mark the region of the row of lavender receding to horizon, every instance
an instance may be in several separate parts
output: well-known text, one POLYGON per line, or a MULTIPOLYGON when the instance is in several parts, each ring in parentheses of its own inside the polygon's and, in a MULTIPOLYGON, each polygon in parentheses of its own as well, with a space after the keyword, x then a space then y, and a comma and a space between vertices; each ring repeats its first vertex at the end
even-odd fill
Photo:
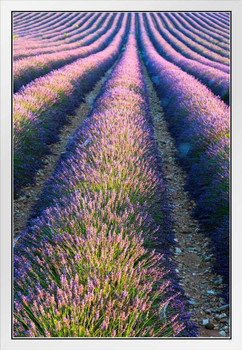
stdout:
POLYGON ((49 151, 48 144, 52 143, 58 140, 58 132, 67 121, 67 114, 71 114, 80 103, 84 96, 113 64, 120 54, 123 43, 126 39, 129 28, 129 15, 125 13, 120 28, 116 27, 112 37, 112 41, 106 44, 106 48, 101 51, 86 58, 80 59, 43 77, 36 80, 14 95, 14 106, 13 110, 14 124, 14 193, 17 194, 22 186, 33 181, 37 171, 41 166, 41 157, 49 151))
POLYGON ((13 65, 14 83, 14 92, 16 92, 23 86, 29 83, 33 80, 50 72, 74 61, 80 58, 88 56, 102 50, 109 45, 113 38, 120 28, 123 18, 123 13, 117 16, 113 15, 110 20, 95 33, 93 33, 82 40, 82 46, 66 51, 62 51, 60 52, 40 55, 25 58, 15 61, 13 65))
POLYGON ((71 29, 65 31, 60 34, 61 28, 58 31, 58 35, 57 33, 53 33, 55 39, 54 41, 49 39, 43 40, 43 39, 36 41, 24 40, 14 40, 14 54, 13 58, 15 60, 45 53, 55 52, 61 46, 65 47, 66 46, 72 48, 78 45, 78 41, 82 39, 87 35, 92 33, 98 29, 98 25, 102 24, 104 19, 111 16, 112 14, 101 13, 96 16, 88 19, 83 18, 79 21, 75 21, 73 25, 69 28, 71 29))
POLYGON ((229 30, 228 31, 230 30, 230 16, 229 12, 225 13, 219 12, 221 13, 216 12, 218 13, 209 13, 209 17, 213 17, 210 19, 214 20, 215 19, 220 22, 218 23, 221 25, 222 23, 225 24, 225 28, 229 30))
POLYGON ((133 17, 126 50, 102 90, 100 96, 96 101, 90 117, 76 130, 64 154, 44 191, 50 204, 26 230, 15 246, 14 259, 14 337, 165 337, 186 336, 193 337, 197 335, 196 327, 189 320, 190 316, 187 311, 187 301, 178 285, 173 263, 169 258, 169 247, 172 241, 171 232, 165 229, 167 219, 164 204, 165 191, 162 175, 159 170, 145 87, 137 50, 133 17))
POLYGON ((201 35, 200 34, 196 35, 191 31, 185 28, 184 27, 184 26, 177 18, 173 13, 164 13, 162 17, 163 18, 165 23, 168 30, 170 29, 170 32, 184 43, 188 45, 191 49, 197 46, 192 46, 190 40, 187 41, 187 38, 191 39, 194 43, 199 44, 199 48, 202 52, 207 48, 209 53, 213 52, 216 54, 214 58, 212 55, 212 58, 216 59, 221 59, 221 56, 226 57, 228 60, 230 56, 229 50, 230 51, 229 45, 225 48, 219 46, 211 41, 211 36, 208 40, 201 35))
MULTIPOLYGON (((199 62, 206 64, 209 66, 219 69, 224 72, 229 73, 229 59, 223 58, 221 55, 221 60, 216 60, 216 56, 213 52, 201 47, 192 40, 189 39, 190 46, 186 44, 188 44, 188 40, 184 41, 174 35, 168 30, 165 27, 162 23, 162 17, 160 17, 160 14, 153 14, 153 18, 156 24, 157 29, 163 36, 174 48, 180 52, 186 57, 190 58, 195 59, 199 62)), ((182 38, 185 38, 184 34, 182 38)))
POLYGON ((214 17, 213 19, 209 18, 209 17, 207 12, 197 12, 192 14, 194 15, 194 16, 201 19, 203 23, 205 23, 210 26, 210 27, 212 30, 217 29, 215 30, 221 31, 222 34, 229 37, 230 33, 230 26, 228 25, 223 25, 223 22, 219 21, 218 23, 214 17))
POLYGON ((91 25, 99 18, 100 14, 95 15, 87 13, 75 20, 71 21, 70 26, 66 27, 57 22, 59 27, 57 27, 58 31, 51 25, 44 30, 40 30, 34 37, 29 36, 25 37, 26 36, 20 36, 17 34, 15 34, 15 39, 13 43, 16 50, 27 49, 27 48, 32 49, 48 47, 49 45, 53 45, 58 44, 62 42, 69 42, 70 38, 75 33, 86 29, 91 25), (63 36, 66 32, 67 36, 63 36))
POLYGON ((198 15, 198 13, 189 13, 188 11, 187 16, 192 19, 206 30, 212 31, 215 34, 213 35, 218 35, 228 41, 230 40, 230 31, 225 31, 221 30, 221 28, 216 27, 212 24, 215 24, 211 21, 206 20, 203 15, 201 16, 198 15))
POLYGON ((14 12, 13 17, 14 25, 14 29, 22 31, 23 29, 28 30, 28 27, 36 26, 40 27, 46 25, 46 20, 51 23, 52 23, 52 21, 56 19, 58 15, 59 15, 60 21, 63 14, 59 14, 57 12, 53 13, 47 12, 46 13, 42 12, 43 13, 37 12, 39 13, 34 12, 30 12, 25 14, 24 18, 20 19, 16 19, 16 12, 14 12))
POLYGON ((86 13, 84 16, 82 13, 68 13, 57 13, 51 17, 51 14, 43 19, 42 17, 38 20, 32 16, 32 20, 30 19, 20 25, 16 25, 14 20, 14 34, 16 34, 23 38, 28 39, 33 38, 31 39, 39 38, 43 35, 47 34, 47 35, 56 29, 61 28, 65 30, 69 30, 70 25, 75 22, 72 20, 78 20, 86 18, 87 19, 91 17, 95 17, 94 14, 90 14, 86 13))
POLYGON ((223 50, 228 51, 230 50, 230 45, 229 41, 225 41, 223 37, 219 38, 215 35, 214 37, 212 32, 210 32, 210 33, 203 30, 203 28, 196 25, 196 22, 192 22, 192 20, 189 21, 188 18, 181 13, 177 12, 179 13, 173 13, 169 15, 171 15, 182 24, 184 31, 185 29, 190 32, 191 32, 205 40, 217 46, 222 48, 223 50))
MULTIPOLYGON (((229 103, 230 81, 230 75, 220 70, 206 65, 196 60, 196 56, 192 59, 187 58, 180 53, 184 50, 177 51, 164 39, 156 27, 154 22, 152 20, 151 16, 143 14, 145 22, 146 27, 151 40, 158 52, 166 59, 171 62, 175 64, 183 70, 199 79, 203 83, 212 90, 215 95, 219 95, 224 102, 229 103)), ((182 48, 183 43, 180 43, 180 47, 182 48)))
MULTIPOLYGON (((26 48, 33 49, 39 48, 43 48, 52 45, 59 44, 59 42, 63 42, 68 41, 71 36, 76 32, 83 29, 83 28, 88 27, 89 23, 94 23, 99 18, 101 14, 91 14, 85 13, 87 14, 79 14, 78 17, 74 17, 68 22, 68 26, 62 24, 61 21, 56 21, 56 24, 44 25, 42 30, 39 28, 36 32, 36 37, 26 36, 26 37, 16 34, 16 39, 13 43, 15 48, 19 50, 26 48), (64 37, 65 31, 68 35, 68 37, 64 37), (74 26, 77 22, 78 26, 74 26)), ((13 22, 13 28, 15 28, 15 22, 13 22)))
POLYGON ((57 41, 46 43, 42 46, 35 48, 14 49, 14 60, 16 61, 17 59, 30 57, 33 56, 38 55, 55 52, 73 49, 83 45, 83 42, 88 44, 88 40, 84 40, 88 35, 93 34, 98 34, 98 32, 110 18, 114 18, 116 14, 108 14, 104 13, 96 18, 88 21, 84 21, 84 24, 81 26, 75 24, 75 30, 70 34, 65 33, 66 37, 62 36, 59 41, 57 35, 56 36, 57 41))
MULTIPOLYGON (((170 130, 175 139, 179 158, 188 175, 187 182, 187 187, 197 204, 195 213, 213 241, 212 251, 216 259, 214 266, 215 271, 222 275, 227 286, 229 282, 229 142, 230 118, 229 107, 197 80, 166 60, 157 53, 146 32, 143 16, 139 14, 139 42, 145 64, 160 98, 170 130)), ((228 301, 228 286, 223 295, 228 301)))
POLYGON ((179 12, 179 16, 181 17, 187 22, 194 28, 200 32, 210 36, 213 38, 214 38, 215 42, 224 43, 227 45, 230 45, 230 38, 225 38, 224 35, 214 31, 211 27, 207 27, 202 24, 202 23, 195 19, 190 16, 189 17, 189 13, 185 13, 179 12))

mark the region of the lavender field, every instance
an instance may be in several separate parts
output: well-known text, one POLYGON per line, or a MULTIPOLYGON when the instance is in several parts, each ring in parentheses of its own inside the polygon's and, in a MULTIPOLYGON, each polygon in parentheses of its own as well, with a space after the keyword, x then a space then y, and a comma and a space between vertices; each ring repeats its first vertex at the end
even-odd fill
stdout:
POLYGON ((230 130, 230 12, 162 12, 158 13, 84 12, 13 12, 13 177, 14 199, 13 242, 13 337, 167 337, 230 337, 230 226, 229 222, 230 130))

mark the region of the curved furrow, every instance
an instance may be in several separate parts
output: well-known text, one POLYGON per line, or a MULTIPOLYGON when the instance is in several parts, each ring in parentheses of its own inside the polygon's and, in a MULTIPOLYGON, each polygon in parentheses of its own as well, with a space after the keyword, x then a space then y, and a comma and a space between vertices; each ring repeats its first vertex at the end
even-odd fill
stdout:
POLYGON ((230 23, 229 18, 230 17, 226 18, 224 16, 223 17, 221 13, 209 13, 209 18, 210 16, 212 20, 215 19, 219 21, 220 23, 224 23, 229 30, 230 28, 230 23))
POLYGON ((21 59, 15 62, 13 67, 14 77, 14 91, 18 91, 22 86, 27 84, 33 80, 46 74, 50 72, 74 61, 82 57, 86 57, 99 51, 107 47, 109 43, 118 30, 121 24, 123 16, 122 14, 118 14, 114 19, 110 26, 101 27, 97 35, 97 31, 93 36, 91 33, 91 39, 86 38, 89 44, 86 46, 82 46, 79 48, 57 53, 45 54, 24 59, 21 59))
POLYGON ((48 24, 52 25, 57 23, 58 26, 58 22, 66 21, 69 18, 68 13, 56 13, 51 19, 50 21, 49 16, 43 19, 41 18, 40 22, 39 23, 34 20, 33 20, 32 24, 31 22, 29 23, 28 21, 28 25, 24 24, 19 28, 18 29, 17 34, 21 35, 25 37, 31 36, 30 37, 35 36, 35 32, 32 31, 40 29, 39 30, 44 26, 44 27, 48 27, 48 24), (29 34, 30 32, 30 36, 29 34))
POLYGON ((211 22, 215 25, 219 27, 217 28, 221 28, 221 29, 229 32, 230 30, 230 26, 227 24, 226 24, 211 13, 208 13, 204 12, 200 14, 202 14, 202 16, 203 16, 209 20, 209 22, 211 22))
POLYGON ((221 37, 222 37, 228 41, 230 40, 230 36, 228 32, 228 34, 223 32, 218 29, 214 27, 210 24, 208 24, 204 18, 196 16, 196 13, 192 13, 188 12, 189 13, 186 13, 189 18, 191 18, 202 27, 207 30, 214 32, 214 34, 219 35, 221 37))
POLYGON ((51 16, 52 17, 47 17, 38 21, 34 20, 26 25, 28 26, 24 25, 22 26, 22 30, 18 29, 18 33, 19 35, 23 34, 22 35, 27 38, 30 37, 34 38, 35 36, 39 37, 40 33, 43 31, 47 30, 47 31, 51 30, 56 27, 63 25, 68 25, 69 21, 70 20, 77 15, 74 13, 70 13, 66 12, 64 13, 56 13, 51 16))
POLYGON ((96 21, 91 23, 86 30, 78 32, 81 34, 75 33, 70 37, 68 41, 64 40, 47 45, 49 46, 40 47, 36 49, 31 49, 17 50, 14 53, 14 59, 16 60, 21 58, 25 58, 38 55, 43 54, 51 53, 61 51, 65 51, 80 47, 81 46, 88 44, 88 36, 96 31, 95 35, 98 36, 98 33, 102 32, 105 26, 108 22, 111 23, 111 19, 115 16, 111 14, 102 14, 96 21))
POLYGON ((15 194, 16 196, 22 186, 32 181, 36 172, 41 166, 41 157, 48 152, 48 144, 54 142, 58 139, 57 134, 63 124, 68 121, 66 119, 67 113, 71 113, 76 108, 78 103, 85 93, 89 91, 100 77, 107 71, 117 58, 125 38, 128 27, 128 15, 125 13, 120 28, 116 27, 111 38, 109 36, 109 42, 105 41, 105 48, 101 51, 86 58, 80 59, 37 80, 30 84, 14 95, 14 106, 13 110, 14 128, 14 164, 15 194))
POLYGON ((29 40, 42 40, 44 44, 48 44, 47 43, 56 41, 55 35, 59 37, 60 33, 59 30, 63 29, 63 32, 68 32, 72 30, 72 28, 71 24, 76 22, 75 21, 85 23, 85 18, 89 16, 84 16, 80 15, 78 20, 75 15, 73 20, 72 20, 65 17, 61 21, 57 13, 57 18, 52 20, 53 21, 47 21, 47 23, 37 27, 35 31, 31 30, 30 31, 30 35, 27 34, 29 33, 24 33, 24 39, 29 40))
POLYGON ((76 40, 75 35, 78 35, 84 32, 95 22, 96 18, 91 18, 87 20, 82 18, 81 20, 76 22, 78 24, 72 29, 68 29, 70 30, 66 33, 67 37, 62 34, 55 37, 55 41, 47 39, 35 40, 28 40, 24 41, 22 40, 18 40, 16 41, 16 45, 13 46, 16 47, 16 52, 22 49, 34 49, 48 47, 51 45, 53 46, 57 46, 63 43, 69 43, 76 40), (68 37, 69 33, 70 31, 71 33, 70 37, 68 37), (73 33, 74 30, 74 35, 73 33))
POLYGON ((185 18, 181 16, 181 13, 172 13, 173 17, 175 17, 180 23, 183 27, 197 35, 198 35, 203 38, 203 39, 212 43, 226 51, 230 51, 230 47, 229 43, 226 44, 225 42, 220 40, 216 39, 210 35, 209 35, 201 30, 198 30, 195 26, 190 24, 185 18))
POLYGON ((188 59, 175 50, 173 48, 160 34, 154 25, 149 15, 145 16, 144 14, 145 18, 145 23, 151 40, 159 54, 169 61, 175 64, 183 70, 199 79, 203 83, 209 88, 217 95, 219 95, 227 104, 229 101, 229 95, 230 79, 229 74, 224 73, 219 70, 205 65, 195 60, 188 59))
POLYGON ((206 28, 202 25, 200 24, 192 18, 188 16, 188 13, 182 13, 182 12, 178 14, 188 22, 188 23, 199 31, 201 32, 209 35, 216 40, 220 42, 224 42, 225 44, 229 46, 230 44, 230 43, 229 39, 226 39, 223 35, 219 34, 214 31, 211 31, 211 29, 206 28))
POLYGON ((220 24, 217 23, 213 20, 209 19, 206 13, 207 12, 201 12, 193 14, 200 19, 205 23, 211 27, 213 31, 215 29, 219 31, 223 34, 229 34, 229 32, 228 28, 224 28, 221 26, 221 22, 220 24))
POLYGON ((171 22, 174 27, 172 28, 174 28, 186 36, 190 39, 197 43, 203 47, 219 55, 219 56, 229 58, 229 50, 224 50, 220 47, 214 44, 209 40, 204 40, 201 35, 197 35, 193 33, 188 30, 182 25, 180 23, 175 17, 173 13, 165 13, 164 15, 169 18, 170 24, 171 22))
POLYGON ((189 48, 189 47, 179 40, 166 29, 159 20, 161 18, 158 18, 156 14, 150 14, 151 17, 157 29, 160 33, 160 35, 164 37, 169 44, 177 51, 187 58, 195 60, 210 67, 212 67, 218 69, 223 72, 228 73, 229 73, 230 70, 228 66, 211 60, 196 52, 189 48))
POLYGON ((210 60, 213 61, 220 63, 221 65, 225 65, 225 67, 229 65, 229 59, 218 54, 217 54, 209 49, 208 49, 192 40, 185 35, 174 27, 165 16, 164 14, 159 13, 158 15, 160 18, 159 25, 165 24, 166 27, 172 35, 182 42, 192 50, 210 60))
POLYGON ((55 36, 59 35, 61 31, 66 32, 68 32, 72 30, 72 26, 76 21, 80 20, 84 20, 84 18, 82 14, 78 15, 74 13, 75 14, 70 14, 69 17, 66 17, 62 20, 61 21, 57 19, 56 21, 48 22, 40 27, 38 27, 33 31, 32 29, 30 38, 37 38, 42 37, 46 43, 46 39, 50 40, 51 41, 56 41, 55 36))
POLYGON ((59 27, 59 25, 58 25, 50 31, 49 28, 46 32, 42 33, 44 34, 44 43, 47 43, 48 41, 49 40, 55 43, 58 40, 63 40, 63 35, 66 34, 68 35, 64 38, 69 41, 69 37, 70 36, 71 39, 74 31, 74 35, 80 31, 86 30, 89 26, 96 22, 99 18, 101 14, 102 13, 92 13, 89 16, 85 17, 81 16, 78 20, 78 18, 74 19, 71 23, 71 25, 65 26, 66 25, 59 27))
MULTIPOLYGON (((15 12, 17 11, 13 12, 13 19, 17 21, 15 22, 17 23, 24 19, 24 17, 25 17, 29 14, 25 12, 15 12)), ((39 14, 38 12, 35 14, 39 14)))
MULTIPOLYGON (((37 12, 39 13, 26 12, 28 13, 23 13, 24 17, 19 21, 17 22, 16 20, 16 28, 20 27, 20 29, 23 25, 23 27, 33 22, 34 24, 34 21, 38 22, 42 20, 43 17, 43 19, 51 17, 54 14, 50 13, 37 12)), ((15 22, 15 17, 14 19, 14 24, 15 22)))

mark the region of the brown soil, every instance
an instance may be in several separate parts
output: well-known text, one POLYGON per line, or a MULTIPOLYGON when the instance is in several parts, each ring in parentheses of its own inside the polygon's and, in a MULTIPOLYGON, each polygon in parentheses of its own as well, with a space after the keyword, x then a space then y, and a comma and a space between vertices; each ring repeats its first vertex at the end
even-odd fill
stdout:
MULTIPOLYGON (((218 285, 213 283, 221 276, 215 275, 211 272, 213 258, 208 248, 209 239, 201 232, 198 221, 192 217, 191 212, 195 205, 194 201, 189 199, 189 195, 184 189, 186 179, 186 175, 178 164, 177 160, 177 153, 174 141, 168 130, 167 121, 166 123, 160 101, 158 97, 144 65, 143 66, 143 71, 149 99, 150 111, 154 125, 154 133, 158 149, 162 159, 163 165, 163 172, 167 181, 167 188, 171 201, 172 210, 171 214, 174 221, 174 227, 175 237, 177 244, 174 250, 174 259, 177 263, 177 272, 180 279, 180 284, 184 290, 187 297, 191 300, 194 305, 190 305, 190 310, 194 315, 191 320, 195 321, 199 328, 200 337, 219 337, 223 336, 219 332, 223 326, 228 326, 228 309, 215 313, 210 311, 223 305, 223 300, 216 295, 223 287, 222 283, 218 285), (203 319, 209 319, 214 326, 214 329, 207 329, 202 325, 203 319), (216 321, 214 317, 226 312, 226 317, 220 321, 216 321), (214 291, 216 294, 208 294, 207 291, 214 291), (206 261, 206 258, 211 260, 206 261)), ((225 330, 227 338, 229 335, 229 328, 225 330)))

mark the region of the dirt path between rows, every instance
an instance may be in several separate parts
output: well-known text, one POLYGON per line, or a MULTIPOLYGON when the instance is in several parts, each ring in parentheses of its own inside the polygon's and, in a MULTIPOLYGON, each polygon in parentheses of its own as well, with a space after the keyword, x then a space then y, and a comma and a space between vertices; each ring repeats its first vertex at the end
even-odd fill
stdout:
POLYGON ((189 300, 190 310, 195 315, 191 318, 199 327, 199 337, 229 337, 229 322, 228 305, 224 305, 223 301, 216 293, 220 293, 223 286, 221 277, 212 273, 212 265, 213 257, 208 248, 209 239, 205 235, 201 233, 198 221, 192 217, 191 212, 195 205, 194 201, 189 199, 189 195, 184 189, 186 180, 186 176, 177 161, 177 153, 174 141, 168 130, 167 122, 165 120, 163 111, 158 97, 144 65, 142 64, 148 95, 150 107, 150 111, 154 125, 154 135, 163 164, 163 172, 167 182, 167 190, 170 197, 172 210, 171 214, 174 224, 175 239, 177 244, 174 250, 174 259, 177 263, 177 267, 176 271, 180 280, 180 284, 189 300))
POLYGON ((96 84, 92 91, 85 96, 85 102, 82 102, 76 110, 74 115, 69 116, 70 123, 64 126, 59 135, 60 140, 56 143, 49 146, 52 153, 44 157, 43 158, 43 166, 37 173, 35 178, 36 184, 33 184, 26 186, 22 189, 22 194, 18 198, 14 200, 14 226, 13 230, 14 234, 14 244, 16 243, 27 223, 31 210, 38 198, 46 182, 53 172, 61 154, 65 152, 66 146, 70 137, 81 123, 86 119, 92 108, 92 105, 102 86, 107 79, 109 75, 116 63, 116 61, 114 64, 96 84))

